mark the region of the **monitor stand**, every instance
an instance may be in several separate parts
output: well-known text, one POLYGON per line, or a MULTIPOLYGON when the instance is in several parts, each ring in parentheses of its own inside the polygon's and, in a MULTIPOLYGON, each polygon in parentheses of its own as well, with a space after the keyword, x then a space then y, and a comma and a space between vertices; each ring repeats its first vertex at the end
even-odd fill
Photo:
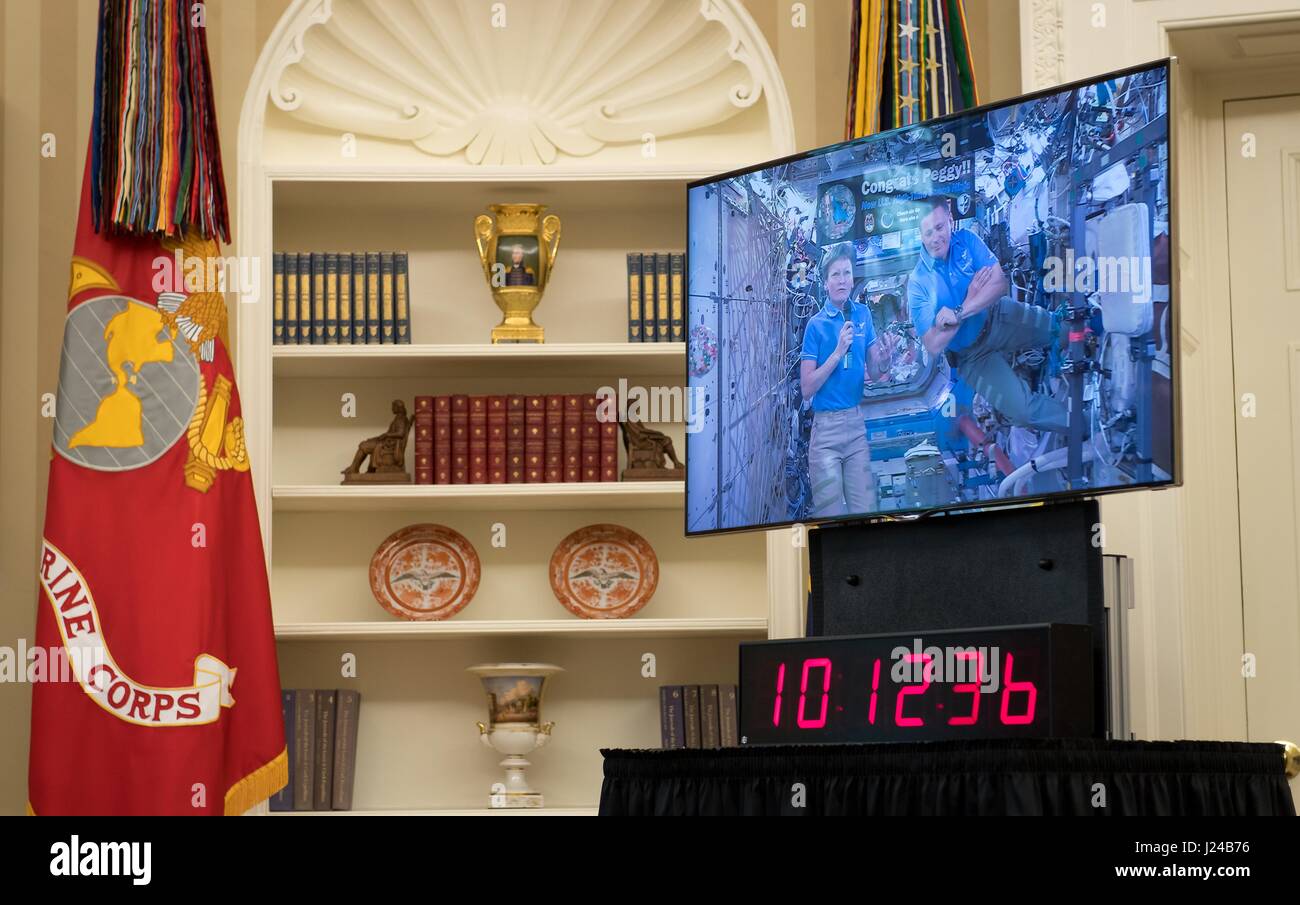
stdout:
POLYGON ((1099 505, 1093 499, 972 512, 962 511, 907 521, 882 521, 822 527, 809 533, 811 593, 809 599, 807 633, 810 637, 926 631, 1037 623, 1087 624, 1092 630, 1095 703, 1099 734, 1108 724, 1108 666, 1099 505))

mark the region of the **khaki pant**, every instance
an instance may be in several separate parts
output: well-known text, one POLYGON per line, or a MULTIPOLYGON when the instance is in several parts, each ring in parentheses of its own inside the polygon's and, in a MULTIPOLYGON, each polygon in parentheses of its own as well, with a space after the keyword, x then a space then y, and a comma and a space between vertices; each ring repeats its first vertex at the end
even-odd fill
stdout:
POLYGON ((859 407, 828 412, 815 412, 808 454, 813 508, 811 516, 819 518, 873 513, 876 508, 875 482, 870 469, 870 454, 863 413, 859 407))
POLYGON ((1051 315, 1045 309, 1016 302, 1004 296, 998 303, 987 310, 991 321, 981 338, 960 353, 950 353, 961 379, 1014 425, 1060 432, 1068 432, 1068 410, 1064 404, 1043 393, 1031 393, 1025 382, 1013 371, 1008 356, 1023 349, 1048 346, 1053 340, 1051 315))

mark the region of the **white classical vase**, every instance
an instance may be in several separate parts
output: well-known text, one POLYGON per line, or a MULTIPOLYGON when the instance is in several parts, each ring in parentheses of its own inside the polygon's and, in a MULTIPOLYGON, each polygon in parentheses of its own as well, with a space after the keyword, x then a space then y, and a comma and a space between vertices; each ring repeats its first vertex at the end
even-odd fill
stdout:
POLYGON ((488 804, 494 808, 539 808, 543 806, 543 796, 529 785, 525 772, 530 763, 524 756, 548 743, 554 723, 541 721, 541 704, 548 678, 565 670, 552 664, 532 663, 496 663, 471 666, 466 671, 478 676, 488 697, 488 723, 477 722, 483 744, 507 756, 499 763, 505 770, 504 782, 493 785, 488 804))

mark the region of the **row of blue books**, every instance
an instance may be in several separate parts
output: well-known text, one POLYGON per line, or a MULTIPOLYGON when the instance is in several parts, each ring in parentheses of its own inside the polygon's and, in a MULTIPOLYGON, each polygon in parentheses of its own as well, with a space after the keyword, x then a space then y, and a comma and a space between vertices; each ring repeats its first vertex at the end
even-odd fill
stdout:
POLYGON ((408 258, 407 252, 274 252, 273 257, 273 343, 294 345, 375 344, 410 344, 411 336, 408 258))
POLYGON ((710 749, 738 746, 738 719, 736 686, 732 684, 718 685, 660 685, 660 715, 661 745, 663 749, 682 748, 710 749))
POLYGON ((627 255, 628 317, 628 342, 684 342, 684 252, 634 252, 627 255))
POLYGON ((356 691, 345 689, 282 689, 282 708, 289 772, 289 783, 269 800, 270 811, 351 810, 355 777, 361 695, 356 691))

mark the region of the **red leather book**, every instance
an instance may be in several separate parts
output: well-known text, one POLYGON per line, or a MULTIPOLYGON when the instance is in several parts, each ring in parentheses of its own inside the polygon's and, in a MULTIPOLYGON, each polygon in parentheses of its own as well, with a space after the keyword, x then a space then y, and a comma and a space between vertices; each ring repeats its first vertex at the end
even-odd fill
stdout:
POLYGON ((565 395, 564 404, 563 432, 564 481, 581 481, 581 437, 582 395, 565 395))
POLYGON ((525 479, 524 453, 526 402, 524 395, 509 395, 507 399, 506 424, 506 483, 523 483, 525 479))
POLYGON ((488 483, 497 484, 506 484, 506 428, 507 404, 505 396, 488 396, 487 401, 487 444, 488 466, 488 483))
POLYGON ((526 396, 525 409, 525 432, 524 449, 525 483, 543 483, 545 479, 544 457, 545 451, 545 396, 526 396))
POLYGON ((600 427, 597 417, 597 398, 594 393, 582 395, 581 446, 582 481, 587 482, 600 481, 600 427))
POLYGON ((434 396, 433 425, 433 446, 434 484, 452 484, 452 397, 448 395, 434 396))
POLYGON ((565 398, 563 394, 551 394, 546 397, 545 444, 545 481, 552 483, 559 483, 564 481, 563 438, 564 434, 563 423, 565 398))
POLYGON ((488 484, 487 416, 488 396, 471 396, 469 400, 469 441, 468 445, 469 461, 469 484, 488 484))
POLYGON ((469 484, 469 397, 465 395, 452 395, 451 429, 451 472, 453 484, 469 484))
POLYGON ((600 481, 618 481, 618 460, 619 426, 616 421, 600 422, 600 481))
POLYGON ((415 484, 432 484, 434 471, 433 460, 433 412, 434 398, 430 396, 416 396, 415 401, 413 436, 414 452, 413 471, 415 484))

